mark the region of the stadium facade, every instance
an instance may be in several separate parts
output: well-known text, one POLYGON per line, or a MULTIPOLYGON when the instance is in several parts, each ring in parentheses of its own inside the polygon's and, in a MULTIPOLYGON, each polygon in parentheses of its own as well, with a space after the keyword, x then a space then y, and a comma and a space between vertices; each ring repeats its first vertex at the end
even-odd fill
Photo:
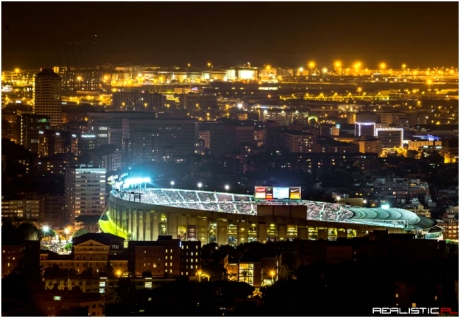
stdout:
POLYGON ((134 191, 125 191, 115 190, 111 191, 108 204, 99 222, 102 231, 121 236, 129 240, 139 240, 152 241, 157 240, 159 235, 170 235, 174 238, 184 240, 200 240, 203 244, 214 242, 220 245, 228 244, 233 245, 255 241, 302 239, 319 240, 317 239, 334 240, 341 238, 351 238, 364 236, 374 230, 386 230, 390 233, 405 233, 409 232, 426 233, 436 225, 435 221, 418 215, 410 211, 396 208, 371 208, 355 207, 331 203, 301 200, 256 201, 252 195, 176 189, 147 188, 134 191))

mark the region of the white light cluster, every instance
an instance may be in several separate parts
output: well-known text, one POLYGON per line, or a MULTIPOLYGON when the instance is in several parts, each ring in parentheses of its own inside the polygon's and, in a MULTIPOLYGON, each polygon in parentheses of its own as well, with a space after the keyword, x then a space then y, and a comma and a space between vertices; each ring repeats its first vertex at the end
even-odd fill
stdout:
POLYGON ((124 186, 128 187, 132 185, 135 185, 143 183, 150 183, 151 181, 152 180, 148 177, 144 178, 130 178, 125 180, 124 182, 124 186))

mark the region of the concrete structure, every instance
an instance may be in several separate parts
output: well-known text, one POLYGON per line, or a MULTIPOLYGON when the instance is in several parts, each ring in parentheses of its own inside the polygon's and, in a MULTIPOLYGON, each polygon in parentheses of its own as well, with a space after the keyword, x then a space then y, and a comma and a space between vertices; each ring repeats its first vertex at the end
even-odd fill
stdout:
POLYGON ((125 144, 125 151, 127 155, 127 159, 130 164, 136 164, 155 161, 160 162, 181 161, 194 154, 195 144, 198 139, 198 125, 194 120, 182 119, 156 118, 158 119, 127 119, 123 120, 123 137, 125 144))
POLYGON ((34 75, 33 92, 34 108, 34 114, 50 116, 50 123, 52 127, 62 125, 61 85, 61 77, 51 69, 42 69, 40 72, 34 75))
POLYGON ((39 153, 39 147, 40 131, 43 133, 45 130, 50 129, 50 117, 45 115, 40 115, 24 114, 18 117, 18 126, 17 124, 18 132, 17 134, 18 138, 18 143, 23 146, 31 152, 35 153, 39 153))
POLYGON ((359 147, 359 152, 362 153, 375 153, 380 154, 382 150, 381 141, 378 139, 371 137, 367 138, 365 138, 353 141, 351 142, 358 145, 359 147))
POLYGON ((2 200, 1 205, 1 214, 2 218, 26 219, 29 220, 38 220, 40 216, 40 200, 22 199, 18 200, 2 200))
POLYGON ((68 224, 73 223, 75 218, 79 216, 93 216, 101 214, 105 207, 106 170, 99 168, 67 168, 66 172, 65 187, 66 207, 65 205, 66 215, 66 221, 68 224))
POLYGON ((216 157, 220 157, 227 153, 234 151, 238 151, 240 145, 251 145, 255 144, 254 137, 254 125, 252 122, 240 121, 235 122, 221 123, 209 126, 210 128, 210 154, 216 157))
POLYGON ((387 229, 393 233, 403 233, 408 230, 423 231, 433 227, 436 223, 431 220, 402 209, 390 208, 361 208, 328 203, 303 200, 299 202, 285 201, 275 202, 269 201, 255 202, 253 196, 227 193, 173 189, 147 189, 134 192, 128 191, 111 191, 109 203, 99 223, 103 231, 135 240, 153 241, 161 235, 167 235, 184 240, 198 240, 204 243, 213 242, 234 245, 254 241, 301 239, 327 239, 332 240, 362 236, 375 229, 387 229))
POLYGON ((376 136, 380 139, 382 144, 382 148, 401 148, 403 145, 403 136, 404 132, 403 128, 377 128, 376 130, 375 128, 376 134, 376 136))

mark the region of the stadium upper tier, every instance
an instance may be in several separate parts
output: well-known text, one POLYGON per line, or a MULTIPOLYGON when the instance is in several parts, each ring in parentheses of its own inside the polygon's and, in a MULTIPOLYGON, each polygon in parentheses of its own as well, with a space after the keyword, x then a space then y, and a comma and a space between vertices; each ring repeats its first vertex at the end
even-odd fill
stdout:
POLYGON ((376 225, 388 227, 409 228, 417 228, 421 218, 414 213, 403 209, 395 208, 367 208, 347 206, 334 203, 318 202, 305 200, 276 202, 278 201, 255 201, 254 196, 250 195, 192 190, 158 188, 152 189, 146 189, 131 191, 121 191, 115 190, 111 192, 112 195, 123 200, 155 205, 162 206, 168 206, 189 209, 241 214, 257 214, 257 205, 303 205, 307 207, 307 219, 319 221, 354 223, 376 225))

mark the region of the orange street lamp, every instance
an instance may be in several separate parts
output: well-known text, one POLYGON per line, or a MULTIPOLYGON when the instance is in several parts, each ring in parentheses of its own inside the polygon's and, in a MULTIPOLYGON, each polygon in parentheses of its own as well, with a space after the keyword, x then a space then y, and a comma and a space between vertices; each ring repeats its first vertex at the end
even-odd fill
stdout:
POLYGON ((274 283, 274 280, 275 272, 276 271, 272 270, 271 269, 270 274, 272 278, 272 283, 274 283))

